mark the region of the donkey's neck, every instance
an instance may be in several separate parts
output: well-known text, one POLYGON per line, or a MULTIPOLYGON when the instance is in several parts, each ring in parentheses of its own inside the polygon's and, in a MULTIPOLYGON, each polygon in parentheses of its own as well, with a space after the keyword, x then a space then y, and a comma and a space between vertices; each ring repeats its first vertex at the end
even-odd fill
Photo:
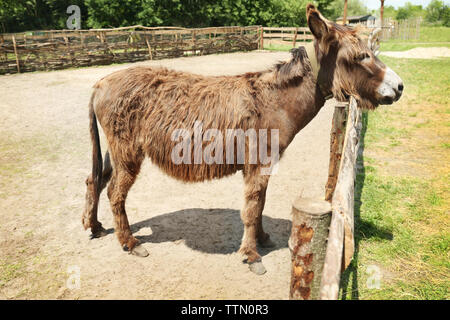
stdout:
POLYGON ((317 57, 314 45, 314 41, 308 43, 304 46, 309 60, 312 68, 312 72, 315 79, 317 80, 320 68, 317 57))
POLYGON ((314 41, 310 42, 304 46, 309 60, 312 68, 312 73, 314 78, 317 83, 320 90, 325 100, 332 99, 333 95, 330 88, 327 88, 326 81, 325 81, 321 78, 319 78, 319 75, 321 67, 320 63, 318 61, 314 43, 314 41))

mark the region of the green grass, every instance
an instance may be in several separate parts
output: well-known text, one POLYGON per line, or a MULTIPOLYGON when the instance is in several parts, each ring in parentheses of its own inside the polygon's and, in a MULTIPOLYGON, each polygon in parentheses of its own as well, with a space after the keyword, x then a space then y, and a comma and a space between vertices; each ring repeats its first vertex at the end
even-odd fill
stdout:
POLYGON ((431 27, 423 26, 420 28, 420 32, 419 39, 415 40, 417 42, 450 42, 450 28, 441 26, 439 27, 431 27))
POLYGON ((414 48, 421 47, 445 47, 450 48, 450 42, 446 42, 424 43, 404 42, 400 42, 388 41, 386 42, 382 42, 380 45, 380 50, 383 51, 406 51, 414 48))
MULTIPOLYGON (((445 47, 450 48, 450 28, 446 27, 426 27, 422 26, 420 35, 418 40, 390 40, 382 41, 380 47, 380 51, 404 51, 419 47, 445 47)), ((264 49, 271 51, 289 51, 292 47, 292 45, 287 43, 285 44, 265 44, 264 49)), ((302 45, 299 42, 296 46, 302 45)))
MULTIPOLYGON (((264 47, 265 50, 274 51, 290 51, 293 47, 292 45, 282 44, 265 44, 264 47)), ((298 47, 301 44, 297 44, 298 47)))
POLYGON ((24 273, 24 267, 22 263, 9 263, 5 262, 0 262, 0 288, 1 288, 7 283, 13 279, 14 279, 20 276, 24 273))
POLYGON ((380 47, 381 51, 404 51, 418 47, 450 47, 450 28, 446 27, 435 27, 421 26, 419 38, 414 40, 387 40, 382 42, 380 47))
POLYGON ((405 94, 397 104, 364 114, 363 123, 364 155, 358 158, 361 167, 358 171, 355 194, 355 257, 343 275, 341 285, 341 299, 450 299, 450 204, 448 193, 450 182, 450 151, 448 147, 449 125, 450 59, 427 60, 411 59, 381 58, 401 76, 405 84, 405 94), (373 269, 379 271, 380 287, 375 289, 369 285, 374 278, 373 269))

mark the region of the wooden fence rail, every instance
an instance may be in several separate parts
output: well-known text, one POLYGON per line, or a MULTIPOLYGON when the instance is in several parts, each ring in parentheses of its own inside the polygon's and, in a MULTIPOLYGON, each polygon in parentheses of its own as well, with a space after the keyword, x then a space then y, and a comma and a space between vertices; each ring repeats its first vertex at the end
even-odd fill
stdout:
POLYGON ((293 205, 292 229, 289 244, 292 259, 290 297, 292 299, 338 299, 340 275, 348 266, 353 256, 354 250, 354 188, 356 176, 356 160, 358 155, 360 134, 362 126, 361 117, 361 111, 357 106, 356 100, 351 96, 349 103, 336 103, 331 130, 329 177, 326 187, 326 200, 308 199, 296 199, 293 205))
POLYGON ((297 41, 309 41, 313 39, 313 37, 308 27, 263 27, 263 39, 267 41, 268 44, 275 42, 281 43, 291 43, 293 47, 295 46, 297 41))
POLYGON ((253 50, 258 49, 261 43, 262 30, 260 26, 236 27, 217 27, 192 29, 169 27, 153 27, 133 26, 111 29, 34 31, 26 33, 8 34, 0 34, 0 74, 46 70, 62 69, 72 67, 98 65, 125 62, 130 62, 195 55, 253 50))

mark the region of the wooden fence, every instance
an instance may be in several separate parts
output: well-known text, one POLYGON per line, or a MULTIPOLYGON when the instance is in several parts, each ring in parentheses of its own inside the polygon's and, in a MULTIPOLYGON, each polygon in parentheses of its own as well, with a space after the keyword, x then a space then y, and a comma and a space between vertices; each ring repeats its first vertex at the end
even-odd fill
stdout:
POLYGON ((383 19, 382 31, 380 34, 380 40, 388 40, 392 39, 399 40, 418 40, 420 36, 420 28, 422 20, 421 18, 415 18, 404 20, 397 21, 390 18, 383 19))
POLYGON ((289 244, 292 259, 290 295, 290 299, 338 299, 340 275, 348 266, 353 256, 354 250, 354 189, 356 174, 356 160, 358 155, 360 134, 362 126, 361 117, 361 110, 357 108, 357 104, 353 96, 348 103, 336 103, 332 124, 330 148, 329 176, 326 186, 325 200, 299 198, 294 201, 292 211, 292 229, 289 244))
POLYGON ((134 26, 110 29, 72 30, 53 30, 11 34, 0 34, 0 74, 35 71, 40 70, 52 70, 73 67, 100 65, 115 63, 179 57, 191 55, 202 55, 206 54, 253 50, 258 49, 262 41, 262 30, 261 26, 235 27, 217 27, 193 29, 170 27, 155 27, 134 26))
MULTIPOLYGON (((263 37, 264 41, 268 44, 275 43, 290 43, 294 47, 297 41, 301 41, 305 42, 314 39, 308 27, 263 27, 263 37)), ((263 49, 264 45, 263 43, 260 48, 263 49)))

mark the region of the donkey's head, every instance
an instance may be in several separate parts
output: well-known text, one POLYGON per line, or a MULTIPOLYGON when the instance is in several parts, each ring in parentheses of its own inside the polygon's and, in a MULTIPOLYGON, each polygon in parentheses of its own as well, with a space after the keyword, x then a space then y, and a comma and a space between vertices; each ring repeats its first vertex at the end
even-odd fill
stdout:
POLYGON ((307 8, 307 15, 308 25, 315 39, 314 44, 317 60, 320 67, 317 77, 318 83, 322 89, 332 94, 337 100, 345 100, 351 95, 356 98, 360 107, 368 109, 374 109, 380 104, 391 104, 399 99, 403 90, 403 83, 399 76, 376 57, 370 48, 368 42, 360 37, 354 28, 337 24, 325 19, 313 5, 309 4, 307 8))

